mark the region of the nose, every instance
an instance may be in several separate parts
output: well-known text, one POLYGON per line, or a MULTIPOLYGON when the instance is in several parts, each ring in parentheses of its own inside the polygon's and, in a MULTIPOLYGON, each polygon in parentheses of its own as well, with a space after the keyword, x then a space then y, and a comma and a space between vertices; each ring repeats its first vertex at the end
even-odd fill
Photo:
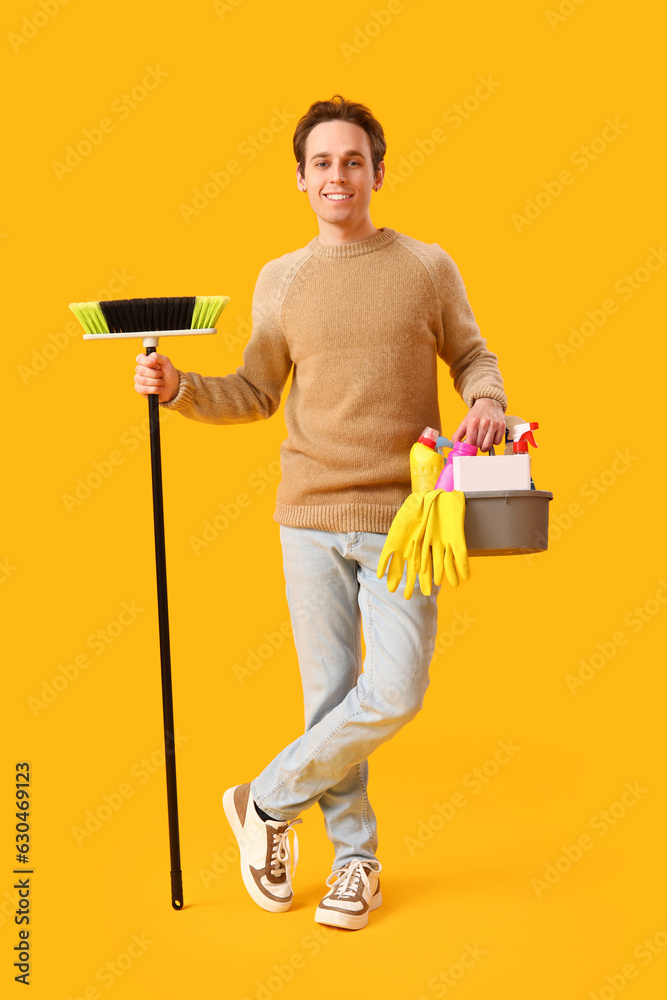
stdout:
POLYGON ((345 183, 346 179, 346 176, 342 160, 333 163, 332 180, 341 183, 345 183))

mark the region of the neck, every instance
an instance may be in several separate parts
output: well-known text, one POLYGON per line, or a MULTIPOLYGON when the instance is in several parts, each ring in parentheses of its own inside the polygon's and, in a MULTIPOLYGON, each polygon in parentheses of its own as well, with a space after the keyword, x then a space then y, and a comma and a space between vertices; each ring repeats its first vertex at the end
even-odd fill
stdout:
POLYGON ((319 238, 321 242, 340 245, 369 239, 380 231, 374 226, 369 216, 357 222, 343 225, 338 225, 330 223, 318 218, 319 230, 319 238))

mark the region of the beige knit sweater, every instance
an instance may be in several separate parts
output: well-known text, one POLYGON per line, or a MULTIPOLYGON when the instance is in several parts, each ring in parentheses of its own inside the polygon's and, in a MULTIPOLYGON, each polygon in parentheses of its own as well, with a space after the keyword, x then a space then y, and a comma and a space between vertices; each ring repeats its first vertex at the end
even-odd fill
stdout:
POLYGON ((336 531, 387 532, 399 507, 410 492, 409 450, 427 425, 451 435, 453 427, 441 428, 437 392, 437 356, 447 364, 455 389, 470 408, 477 397, 495 398, 506 411, 507 402, 496 355, 488 350, 467 299, 464 284, 454 260, 437 244, 427 244, 385 227, 368 239, 343 245, 324 243, 316 236, 306 246, 268 262, 259 273, 253 297, 253 328, 239 369, 222 377, 179 371, 179 394, 162 405, 205 423, 236 424, 267 418, 277 411, 288 375, 293 374, 284 412, 288 436, 280 448, 282 478, 278 488, 274 520, 282 524, 336 531))

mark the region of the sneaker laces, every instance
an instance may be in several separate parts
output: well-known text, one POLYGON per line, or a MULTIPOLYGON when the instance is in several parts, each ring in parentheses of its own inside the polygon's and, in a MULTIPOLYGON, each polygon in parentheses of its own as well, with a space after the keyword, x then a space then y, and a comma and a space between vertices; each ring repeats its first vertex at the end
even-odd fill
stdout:
POLYGON ((292 877, 295 873, 298 861, 298 838, 294 826, 304 821, 300 818, 296 818, 288 823, 284 828, 278 829, 267 822, 267 826, 272 830, 273 842, 270 863, 270 872, 277 876, 286 874, 289 882, 289 870, 285 864, 290 858, 289 834, 292 833, 294 844, 292 877))
POLYGON ((358 859, 354 859, 342 867, 333 871, 326 880, 326 884, 333 887, 330 898, 342 899, 354 897, 357 893, 360 879, 370 893, 370 885, 365 866, 371 871, 379 873, 381 866, 379 862, 363 862, 358 859), (379 866, 374 869, 373 864, 379 866))

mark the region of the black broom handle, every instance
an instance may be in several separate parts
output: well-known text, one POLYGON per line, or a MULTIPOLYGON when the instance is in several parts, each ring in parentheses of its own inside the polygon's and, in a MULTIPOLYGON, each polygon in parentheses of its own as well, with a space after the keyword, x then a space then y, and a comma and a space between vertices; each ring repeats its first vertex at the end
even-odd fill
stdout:
MULTIPOLYGON (((179 910, 183 908, 183 898, 176 776, 174 723, 166 573, 166 560, 160 442, 159 407, 157 394, 148 394, 153 502, 160 649, 165 753, 171 870, 172 908, 179 910)), ((152 354, 156 347, 147 347, 146 354, 152 354)))

